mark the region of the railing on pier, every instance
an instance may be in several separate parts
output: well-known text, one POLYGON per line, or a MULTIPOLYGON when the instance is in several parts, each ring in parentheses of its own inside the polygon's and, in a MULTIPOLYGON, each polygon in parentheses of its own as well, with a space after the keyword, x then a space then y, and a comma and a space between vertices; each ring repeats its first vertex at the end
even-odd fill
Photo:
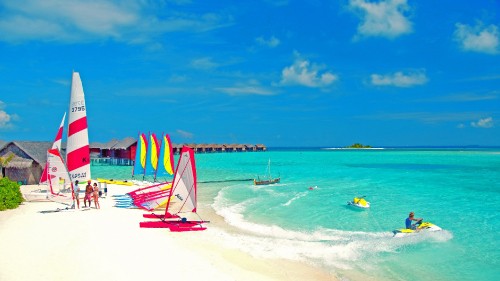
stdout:
POLYGON ((100 157, 96 158, 91 158, 91 165, 108 165, 127 166, 133 166, 134 162, 133 160, 121 158, 117 158, 105 157, 103 158, 100 157))

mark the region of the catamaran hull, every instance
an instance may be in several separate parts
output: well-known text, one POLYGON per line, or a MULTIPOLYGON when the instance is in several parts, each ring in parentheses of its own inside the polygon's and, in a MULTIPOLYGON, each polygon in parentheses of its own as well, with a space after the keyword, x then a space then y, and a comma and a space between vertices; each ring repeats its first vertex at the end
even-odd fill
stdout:
POLYGON ((140 222, 140 228, 168 228, 171 232, 194 231, 198 231, 204 230, 208 229, 201 224, 207 221, 186 221, 178 220, 174 221, 162 220, 160 221, 152 221, 140 222))

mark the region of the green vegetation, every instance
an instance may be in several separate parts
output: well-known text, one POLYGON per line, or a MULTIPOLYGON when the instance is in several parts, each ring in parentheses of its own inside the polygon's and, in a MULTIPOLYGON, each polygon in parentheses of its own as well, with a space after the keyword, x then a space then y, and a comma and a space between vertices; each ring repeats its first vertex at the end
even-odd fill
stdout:
POLYGON ((5 177, 0 179, 0 211, 3 211, 7 209, 14 209, 18 207, 23 201, 22 195, 20 189, 20 185, 16 182, 12 181, 5 177))
POLYGON ((346 147, 347 148, 372 148, 372 147, 368 145, 364 145, 359 143, 355 143, 351 145, 346 147))

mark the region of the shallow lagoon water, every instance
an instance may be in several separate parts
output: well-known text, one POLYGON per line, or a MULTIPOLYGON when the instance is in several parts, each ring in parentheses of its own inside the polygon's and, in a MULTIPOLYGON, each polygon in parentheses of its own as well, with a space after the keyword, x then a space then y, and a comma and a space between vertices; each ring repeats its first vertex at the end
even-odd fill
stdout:
MULTIPOLYGON (((500 210, 500 150, 490 149, 400 149, 366 150, 283 149, 264 152, 195 154, 200 190, 214 199, 208 203, 231 225, 241 230, 239 234, 224 233, 226 241, 257 256, 283 258, 303 261, 337 273, 346 279, 413 280, 495 280, 500 274, 500 244, 497 238, 500 228, 498 223, 500 210), (410 211, 442 227, 444 231, 393 239, 391 231, 404 226, 404 220, 410 211), (282 176, 281 184, 254 187, 251 178, 265 175, 269 158, 273 176, 282 176), (346 205, 355 196, 365 196, 371 203, 370 210, 358 210, 346 205), (318 186, 310 191, 310 186, 318 186)), ((92 166, 93 177, 130 179, 132 167, 92 166)))

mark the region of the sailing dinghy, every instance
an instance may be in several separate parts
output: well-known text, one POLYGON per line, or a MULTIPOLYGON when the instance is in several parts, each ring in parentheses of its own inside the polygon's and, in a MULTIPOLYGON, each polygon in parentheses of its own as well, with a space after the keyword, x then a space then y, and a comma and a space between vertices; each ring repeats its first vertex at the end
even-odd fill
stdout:
POLYGON ((73 72, 72 77, 71 95, 70 99, 68 124, 67 149, 66 162, 72 181, 78 180, 81 184, 91 179, 90 162, 90 153, 88 135, 88 131, 86 111, 87 110, 81 78, 78 72, 73 72))
POLYGON ((48 190, 48 199, 52 201, 66 205, 66 209, 74 208, 74 198, 73 185, 70 176, 61 156, 58 149, 50 149, 47 153, 47 168, 48 190))
POLYGON ((270 158, 268 162, 267 173, 268 171, 267 179, 260 179, 260 177, 257 177, 257 179, 254 179, 254 185, 266 185, 275 184, 280 182, 280 177, 276 178, 272 178, 271 173, 271 163, 270 158))
POLYGON ((179 161, 175 172, 171 190, 173 196, 169 196, 166 206, 165 215, 145 214, 144 217, 149 218, 157 218, 157 221, 148 221, 139 223, 141 228, 169 228, 172 232, 189 231, 198 231, 207 229, 202 225, 208 221, 201 220, 189 220, 185 217, 180 217, 184 215, 194 214, 198 216, 197 211, 197 183, 194 152, 191 148, 184 146, 181 150, 179 161), (171 201, 173 197, 177 198, 175 202, 171 201))
MULTIPOLYGON (((47 188, 43 187, 32 191, 23 193, 23 197, 28 201, 47 201, 48 197, 47 188)), ((51 149, 61 149, 62 136, 64 124, 66 113, 63 116, 62 120, 53 143, 51 149)), ((48 163, 45 163, 44 169, 41 175, 38 185, 47 185, 49 184, 47 176, 48 163)))
MULTIPOLYGON (((132 191, 119 198, 115 198, 116 203, 114 207, 127 208, 140 208, 148 211, 152 211, 157 208, 164 206, 167 202, 171 194, 172 181, 166 181, 152 185, 132 191)), ((164 135, 162 139, 161 149, 160 150, 157 169, 156 168, 155 182, 158 174, 163 177, 164 175, 172 176, 174 172, 173 161, 173 151, 170 139, 168 135, 164 135)), ((145 145, 141 148, 139 143, 141 142, 144 144, 147 142, 139 140, 136 156, 140 156, 139 149, 143 149, 147 146, 145 145)), ((136 163, 140 162, 140 158, 136 157, 136 163)), ((140 170, 142 166, 138 166, 137 170, 140 170)))

